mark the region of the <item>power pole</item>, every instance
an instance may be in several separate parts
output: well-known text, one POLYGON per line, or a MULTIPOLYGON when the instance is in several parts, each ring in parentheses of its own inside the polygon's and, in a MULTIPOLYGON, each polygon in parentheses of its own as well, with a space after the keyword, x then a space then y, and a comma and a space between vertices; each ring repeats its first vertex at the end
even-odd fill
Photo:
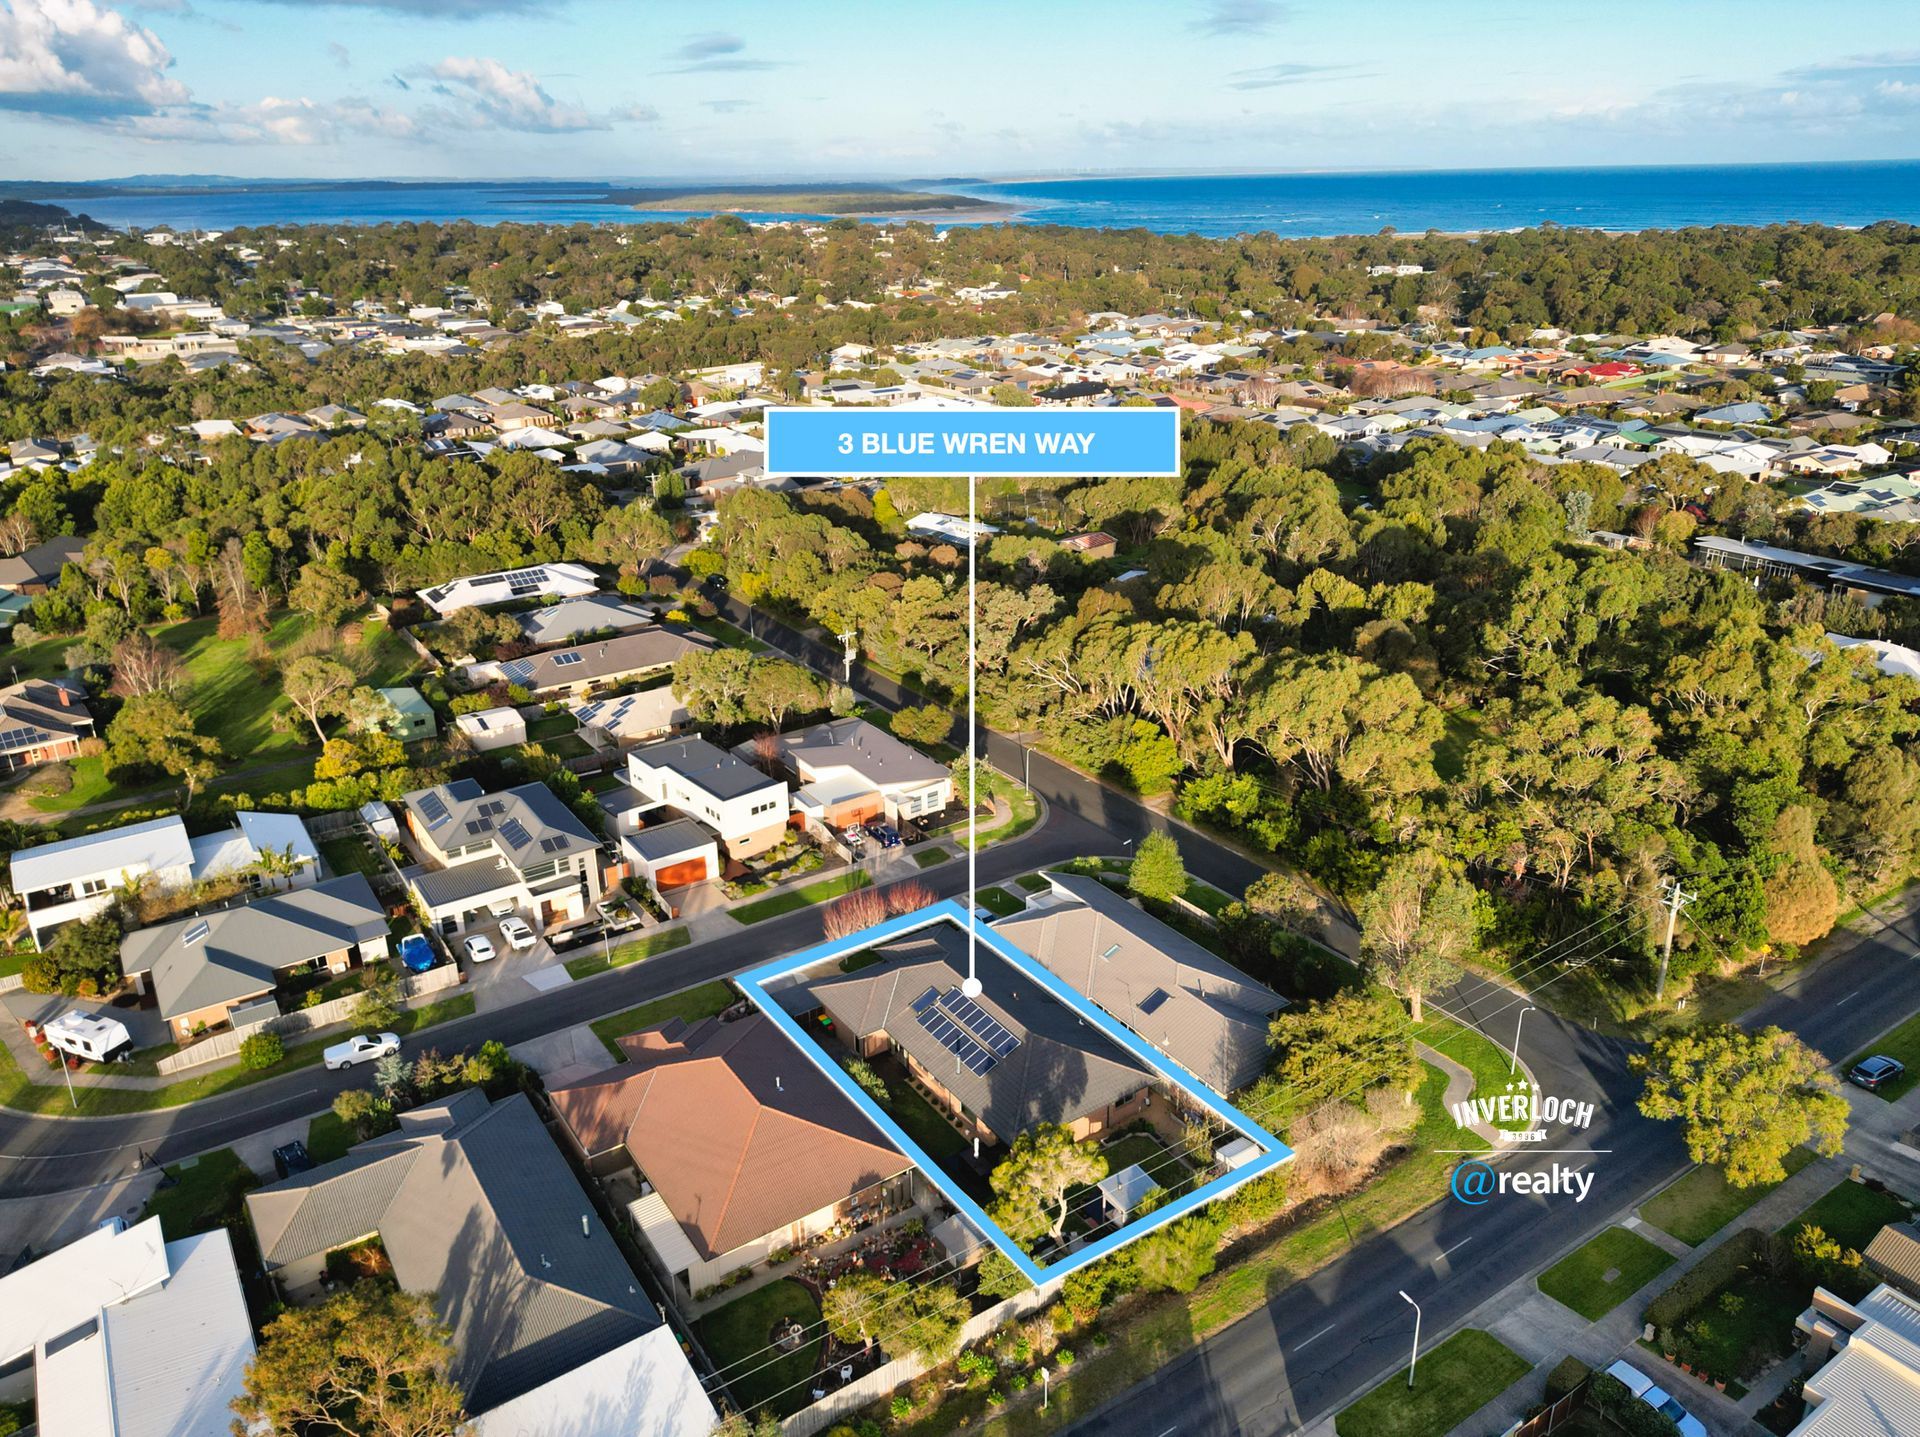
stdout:
POLYGON ((1666 901, 1667 920, 1659 975, 1656 987, 1656 1002, 1663 1000, 1678 916, 1682 908, 1698 896, 1684 891, 1676 878, 1662 879, 1661 890, 1666 901))

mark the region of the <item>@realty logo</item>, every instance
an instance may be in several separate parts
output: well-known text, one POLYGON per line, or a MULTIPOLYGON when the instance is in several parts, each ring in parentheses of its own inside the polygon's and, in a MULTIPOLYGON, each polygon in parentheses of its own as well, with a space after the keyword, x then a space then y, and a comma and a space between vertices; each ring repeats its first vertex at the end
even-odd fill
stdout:
POLYGON ((1456 1199, 1470 1206, 1484 1205, 1497 1194, 1554 1196, 1571 1195, 1576 1203, 1583 1202, 1593 1184, 1593 1174, 1558 1161, 1545 1170, 1496 1170, 1484 1160, 1470 1158, 1458 1163, 1450 1178, 1450 1189, 1456 1199))

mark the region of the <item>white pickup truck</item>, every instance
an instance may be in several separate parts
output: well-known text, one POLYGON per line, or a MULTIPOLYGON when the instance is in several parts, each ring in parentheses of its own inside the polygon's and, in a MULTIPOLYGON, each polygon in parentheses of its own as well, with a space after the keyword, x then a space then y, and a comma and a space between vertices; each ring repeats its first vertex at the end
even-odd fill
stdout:
POLYGON ((400 1051, 401 1039, 391 1031, 383 1033, 358 1035, 327 1047, 323 1054, 324 1066, 331 1071, 346 1069, 365 1062, 372 1062, 400 1051))

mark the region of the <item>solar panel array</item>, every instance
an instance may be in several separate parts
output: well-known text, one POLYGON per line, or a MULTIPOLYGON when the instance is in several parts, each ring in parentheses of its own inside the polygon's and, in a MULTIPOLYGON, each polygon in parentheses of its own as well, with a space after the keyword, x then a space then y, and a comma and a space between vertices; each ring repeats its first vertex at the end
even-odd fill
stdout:
POLYGON ((1005 1057, 1019 1045, 1019 1040, 983 1008, 955 987, 948 990, 940 1002, 948 1011, 998 1057, 1005 1057))
POLYGON ((33 726, 9 728, 0 732, 0 750, 9 751, 34 746, 55 737, 50 732, 33 726))
POLYGON ((575 665, 585 662, 583 656, 579 651, 566 651, 553 656, 554 667, 563 667, 575 665))
POLYGON ((517 818, 510 818, 500 826, 500 836, 516 851, 527 847, 532 841, 530 834, 517 818))
POLYGON ((1019 1044, 1019 1040, 981 1007, 952 987, 943 996, 930 987, 910 1005, 920 1025, 955 1056, 959 1063, 977 1076, 983 1076, 1019 1044))
POLYGON ((428 830, 436 829, 448 821, 450 814, 444 801, 438 792, 429 791, 420 800, 418 806, 421 812, 428 820, 428 830))

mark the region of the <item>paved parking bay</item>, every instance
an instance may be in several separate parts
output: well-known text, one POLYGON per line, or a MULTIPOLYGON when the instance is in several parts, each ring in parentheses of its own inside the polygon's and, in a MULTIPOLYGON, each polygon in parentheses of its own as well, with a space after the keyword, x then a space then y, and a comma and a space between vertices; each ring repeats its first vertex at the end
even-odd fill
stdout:
POLYGON ((479 1012, 489 1012, 527 1000, 544 990, 528 981, 531 975, 550 968, 565 975, 546 939, 537 937, 531 949, 515 950, 508 945, 495 920, 483 924, 475 924, 447 939, 465 974, 479 1012), (467 955, 466 940, 475 936, 484 936, 492 943, 496 956, 484 962, 475 962, 467 955))

